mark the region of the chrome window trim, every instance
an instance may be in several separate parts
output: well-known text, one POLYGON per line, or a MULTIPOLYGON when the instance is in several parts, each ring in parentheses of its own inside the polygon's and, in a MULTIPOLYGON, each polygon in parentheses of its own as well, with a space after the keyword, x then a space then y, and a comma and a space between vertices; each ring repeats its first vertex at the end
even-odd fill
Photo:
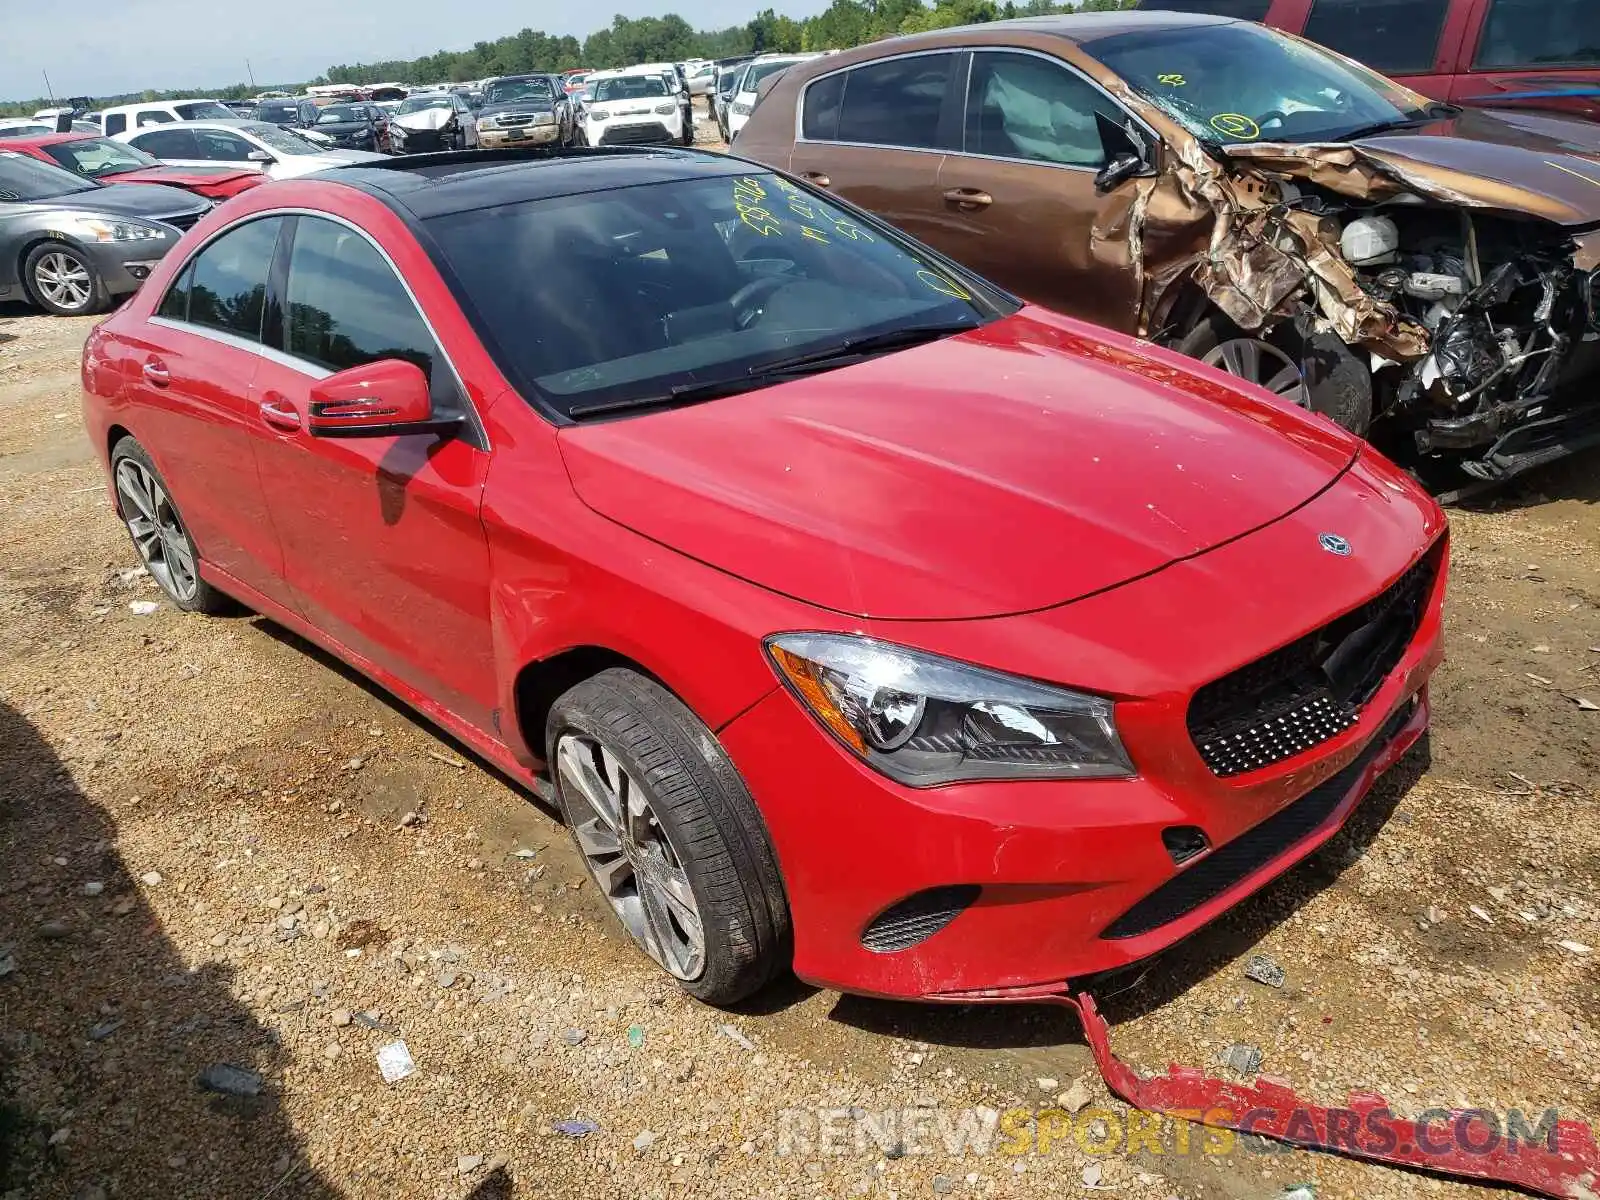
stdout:
MULTIPOLYGON (((486 453, 491 449, 485 424, 458 369, 438 332, 404 274, 385 249, 366 231, 342 216, 302 207, 282 207, 247 215, 212 233, 188 254, 172 277, 168 291, 203 251, 225 235, 256 220, 292 216, 328 220, 358 234, 376 251, 399 283, 436 346, 461 398, 468 424, 476 431, 480 448, 486 453)), ((175 328, 233 339, 224 343, 253 351, 273 362, 292 368, 314 379, 326 378, 334 372, 293 354, 205 327, 153 316, 148 320, 164 322, 175 328)), ((164 291, 155 308, 163 304, 167 295, 164 291)))
POLYGON ((1051 167, 1064 170, 1097 172, 1102 168, 1049 162, 1045 160, 985 155, 964 150, 966 95, 971 83, 972 68, 970 56, 965 78, 962 82, 963 102, 961 106, 963 149, 946 149, 807 138, 803 134, 803 118, 805 99, 810 89, 822 80, 851 71, 897 59, 951 53, 975 56, 980 53, 999 53, 1029 55, 1058 66, 1088 85, 1131 121, 1149 138, 1151 148, 1159 153, 1165 150, 1166 142, 1147 122, 1131 111, 1097 81, 1066 60, 1030 47, 994 44, 934 48, 881 57, 851 64, 821 74, 806 82, 797 99, 794 117, 794 141, 799 144, 850 146, 918 153, 935 153, 991 161, 1051 167))
POLYGON ((313 380, 328 378, 334 372, 247 338, 212 327, 160 316, 151 316, 147 320, 150 325, 195 335, 228 347, 251 353, 302 374, 313 380))

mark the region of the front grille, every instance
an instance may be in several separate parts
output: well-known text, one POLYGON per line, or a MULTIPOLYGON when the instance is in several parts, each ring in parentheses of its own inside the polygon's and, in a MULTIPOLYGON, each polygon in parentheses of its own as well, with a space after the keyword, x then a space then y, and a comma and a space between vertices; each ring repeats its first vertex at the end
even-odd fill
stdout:
POLYGON ((914 894, 892 905, 871 922, 861 936, 861 944, 870 951, 877 953, 889 953, 906 949, 923 942, 942 930, 976 900, 981 890, 977 885, 965 884, 932 888, 914 894))
POLYGON ((1317 631, 1197 690, 1186 715, 1190 735, 1203 760, 1216 776, 1228 777, 1266 767, 1327 741, 1356 723, 1360 710, 1400 662, 1419 627, 1442 555, 1442 544, 1426 554, 1381 595, 1317 631))
POLYGON ((191 228, 205 215, 205 210, 177 216, 161 218, 162 222, 178 229, 185 231, 191 228))
POLYGON ((602 135, 598 145, 640 144, 672 141, 672 136, 663 124, 658 121, 607 128, 602 135))
POLYGON ((1402 705, 1362 753, 1349 766, 1270 817, 1220 847, 1146 896, 1100 933, 1102 938, 1114 940, 1134 937, 1151 932, 1198 909, 1283 854, 1327 823, 1363 772, 1401 730, 1414 712, 1414 699, 1402 705))

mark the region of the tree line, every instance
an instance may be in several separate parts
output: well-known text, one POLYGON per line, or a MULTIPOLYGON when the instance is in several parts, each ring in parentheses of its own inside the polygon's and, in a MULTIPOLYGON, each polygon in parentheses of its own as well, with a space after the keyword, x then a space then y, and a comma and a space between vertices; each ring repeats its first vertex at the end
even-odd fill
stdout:
MULTIPOLYGON (((400 82, 419 84, 473 80, 489 76, 626 66, 634 63, 719 58, 751 53, 812 51, 847 48, 889 36, 1030 15, 1133 8, 1138 0, 935 0, 931 5, 922 0, 834 0, 828 9, 801 20, 765 8, 747 23, 716 30, 696 30, 679 14, 639 18, 615 17, 610 26, 595 31, 582 40, 529 29, 462 50, 443 50, 414 59, 334 65, 317 79, 277 86, 278 90, 297 91, 306 84, 400 82)), ((97 98, 96 106, 204 96, 238 100, 261 90, 245 82, 218 89, 146 92, 97 98)), ((0 115, 28 115, 50 103, 45 98, 0 105, 0 115)))

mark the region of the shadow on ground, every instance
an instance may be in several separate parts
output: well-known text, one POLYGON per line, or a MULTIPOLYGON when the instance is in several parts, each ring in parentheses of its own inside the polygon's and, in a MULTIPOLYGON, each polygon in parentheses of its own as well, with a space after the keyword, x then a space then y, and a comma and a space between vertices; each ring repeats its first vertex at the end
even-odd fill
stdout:
POLYGON ((113 818, 82 793, 46 741, 26 718, 0 701, 0 1196, 8 1200, 96 1200, 142 1197, 271 1197, 278 1200, 330 1197, 340 1194, 305 1163, 302 1144, 279 1107, 286 1053, 230 992, 231 969, 211 962, 189 970, 142 895, 142 888, 116 850, 113 818), (245 1082, 259 1077, 259 1093, 250 1097, 203 1090, 196 1080, 216 1064, 231 1064, 245 1082))
MULTIPOLYGON (((1137 1019, 1171 1002, 1237 960, 1342 875, 1343 871, 1369 848, 1402 800, 1431 766, 1430 744, 1426 735, 1372 789, 1337 836, 1316 853, 1217 920, 1161 954, 1123 972, 1075 982, 1073 990, 1087 990, 1095 996, 1103 1016, 1113 1025, 1137 1019)), ((1084 1040, 1074 1018, 1055 1006, 982 1005, 942 1006, 909 1004, 844 995, 834 1004, 830 1018, 869 1032, 948 1046, 993 1050, 1054 1046, 1084 1040)))

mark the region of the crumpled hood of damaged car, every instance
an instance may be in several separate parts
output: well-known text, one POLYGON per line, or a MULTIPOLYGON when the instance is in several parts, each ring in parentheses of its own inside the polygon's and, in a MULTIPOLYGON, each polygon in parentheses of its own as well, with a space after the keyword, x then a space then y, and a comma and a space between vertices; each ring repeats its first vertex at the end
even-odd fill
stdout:
POLYGON ((404 128, 426 131, 442 129, 455 115, 454 109, 433 107, 391 117, 391 122, 404 128))
POLYGON ((1183 358, 1033 309, 980 330, 778 386, 678 409, 562 429, 559 443, 578 496, 595 511, 663 545, 765 587, 838 612, 884 618, 972 618, 1048 607, 1111 587, 1268 525, 1325 490, 1351 463, 1360 444, 1340 430, 1183 358))
MULTIPOLYGON (((1570 228, 1600 224, 1600 123, 1546 113, 1466 109, 1454 117, 1349 143, 1314 146, 1254 144, 1228 147, 1229 156, 1279 169, 1287 165, 1279 159, 1322 157, 1332 164, 1341 148, 1353 149, 1376 166, 1390 170, 1409 189, 1444 202, 1533 215, 1570 228)), ((1344 193, 1360 195, 1359 182, 1348 172, 1343 187, 1311 170, 1309 177, 1344 193)), ((1291 174, 1308 175, 1308 171, 1291 169, 1291 174)))

